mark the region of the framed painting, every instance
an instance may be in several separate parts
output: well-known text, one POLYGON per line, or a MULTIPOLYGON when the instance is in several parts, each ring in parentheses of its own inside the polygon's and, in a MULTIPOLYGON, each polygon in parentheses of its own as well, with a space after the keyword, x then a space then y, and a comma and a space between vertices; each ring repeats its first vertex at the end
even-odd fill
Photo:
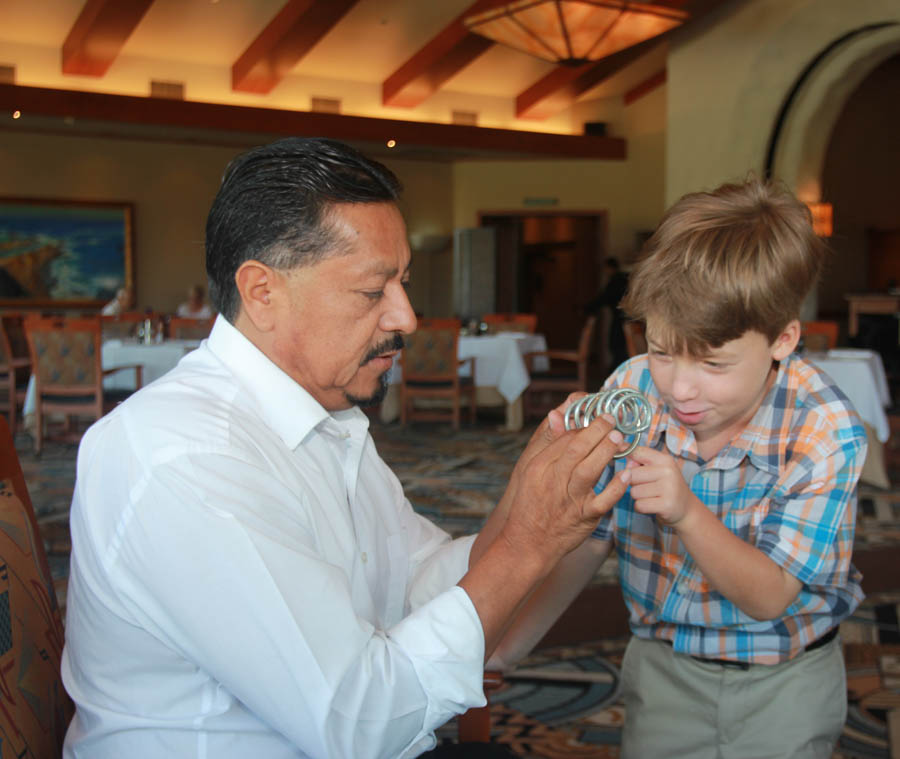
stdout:
POLYGON ((25 307, 88 308, 101 306, 113 298, 119 287, 133 288, 133 206, 128 203, 98 202, 44 199, 0 198, 0 307, 25 307))

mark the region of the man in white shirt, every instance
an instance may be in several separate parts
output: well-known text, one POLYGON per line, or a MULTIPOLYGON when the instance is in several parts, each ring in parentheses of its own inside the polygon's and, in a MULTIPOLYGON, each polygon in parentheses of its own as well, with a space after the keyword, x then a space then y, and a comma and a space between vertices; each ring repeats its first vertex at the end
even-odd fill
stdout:
POLYGON ((514 470, 506 492, 479 536, 454 540, 412 510, 397 479, 378 456, 359 405, 382 398, 391 362, 416 323, 405 290, 411 260, 404 225, 396 205, 399 184, 386 168, 333 141, 293 138, 248 152, 229 165, 207 222, 207 265, 212 303, 220 314, 208 340, 170 373, 138 393, 92 427, 81 444, 71 518, 73 545, 62 678, 78 709, 66 736, 66 758, 250 757, 413 757, 434 746, 433 730, 455 714, 483 703, 482 667, 516 610, 562 556, 584 540, 625 488, 616 479, 598 496, 592 488, 622 438, 605 419, 577 432, 564 432, 559 410, 543 422, 514 470))

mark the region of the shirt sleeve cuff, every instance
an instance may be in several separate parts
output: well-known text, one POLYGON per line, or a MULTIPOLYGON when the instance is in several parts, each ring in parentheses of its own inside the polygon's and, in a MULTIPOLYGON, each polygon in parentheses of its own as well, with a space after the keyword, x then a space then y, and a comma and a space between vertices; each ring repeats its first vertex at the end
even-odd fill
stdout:
POLYGON ((453 717, 472 707, 484 706, 486 701, 483 690, 484 652, 484 636, 480 620, 468 594, 460 586, 453 586, 405 618, 390 630, 390 635, 409 657, 428 698, 422 734, 430 733, 453 717))

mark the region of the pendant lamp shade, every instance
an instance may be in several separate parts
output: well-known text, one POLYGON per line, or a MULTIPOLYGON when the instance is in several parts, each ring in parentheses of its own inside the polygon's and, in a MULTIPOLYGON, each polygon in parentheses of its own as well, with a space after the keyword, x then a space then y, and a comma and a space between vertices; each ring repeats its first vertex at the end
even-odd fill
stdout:
POLYGON ((665 6, 626 0, 518 0, 466 18, 464 22, 470 31, 537 57, 562 65, 578 65, 597 60, 661 34, 681 24, 687 17, 686 12, 665 6))

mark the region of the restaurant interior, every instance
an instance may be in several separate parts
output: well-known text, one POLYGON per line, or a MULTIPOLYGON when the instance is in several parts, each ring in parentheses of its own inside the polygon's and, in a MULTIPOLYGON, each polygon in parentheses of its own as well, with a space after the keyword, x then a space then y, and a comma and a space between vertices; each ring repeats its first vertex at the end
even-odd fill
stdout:
MULTIPOLYGON (((865 422, 871 448, 861 483, 856 565, 865 573, 866 606, 842 628, 852 710, 835 757, 900 757, 900 312, 900 11, 897 0, 667 0, 652 5, 605 1, 605 36, 585 38, 575 0, 564 23, 556 3, 489 0, 36 0, 0 4, 0 352, 5 353, 4 406, 15 445, 3 449, 20 465, 63 611, 69 545, 66 518, 79 436, 89 422, 165 372, 209 332, 211 319, 178 320, 177 311, 191 285, 205 282, 203 225, 224 168, 234 155, 287 135, 330 137, 348 142, 392 168, 404 186, 401 202, 412 256, 410 299, 421 325, 394 368, 386 401, 370 412, 372 434, 415 506, 455 535, 478 530, 542 413, 572 390, 596 391, 614 366, 610 305, 592 305, 610 280, 609 258, 626 274, 667 207, 684 194, 754 175, 782 180, 807 206, 830 251, 824 277, 804 305, 804 350, 838 382, 865 422), (55 387, 38 365, 68 333, 92 359, 91 376, 73 407, 45 401, 55 387), (48 231, 69 222, 115 237, 105 248, 69 250, 48 231), (117 315, 99 315, 124 287, 132 299, 117 315), (459 368, 438 375, 435 344, 459 368)), ((616 756, 622 714, 616 677, 627 625, 614 571, 606 568, 567 611, 523 667, 530 675, 498 682, 488 709, 446 729, 446 737, 505 742, 521 756, 616 756)), ((642 353, 640 325, 628 325, 626 353, 642 353)))

